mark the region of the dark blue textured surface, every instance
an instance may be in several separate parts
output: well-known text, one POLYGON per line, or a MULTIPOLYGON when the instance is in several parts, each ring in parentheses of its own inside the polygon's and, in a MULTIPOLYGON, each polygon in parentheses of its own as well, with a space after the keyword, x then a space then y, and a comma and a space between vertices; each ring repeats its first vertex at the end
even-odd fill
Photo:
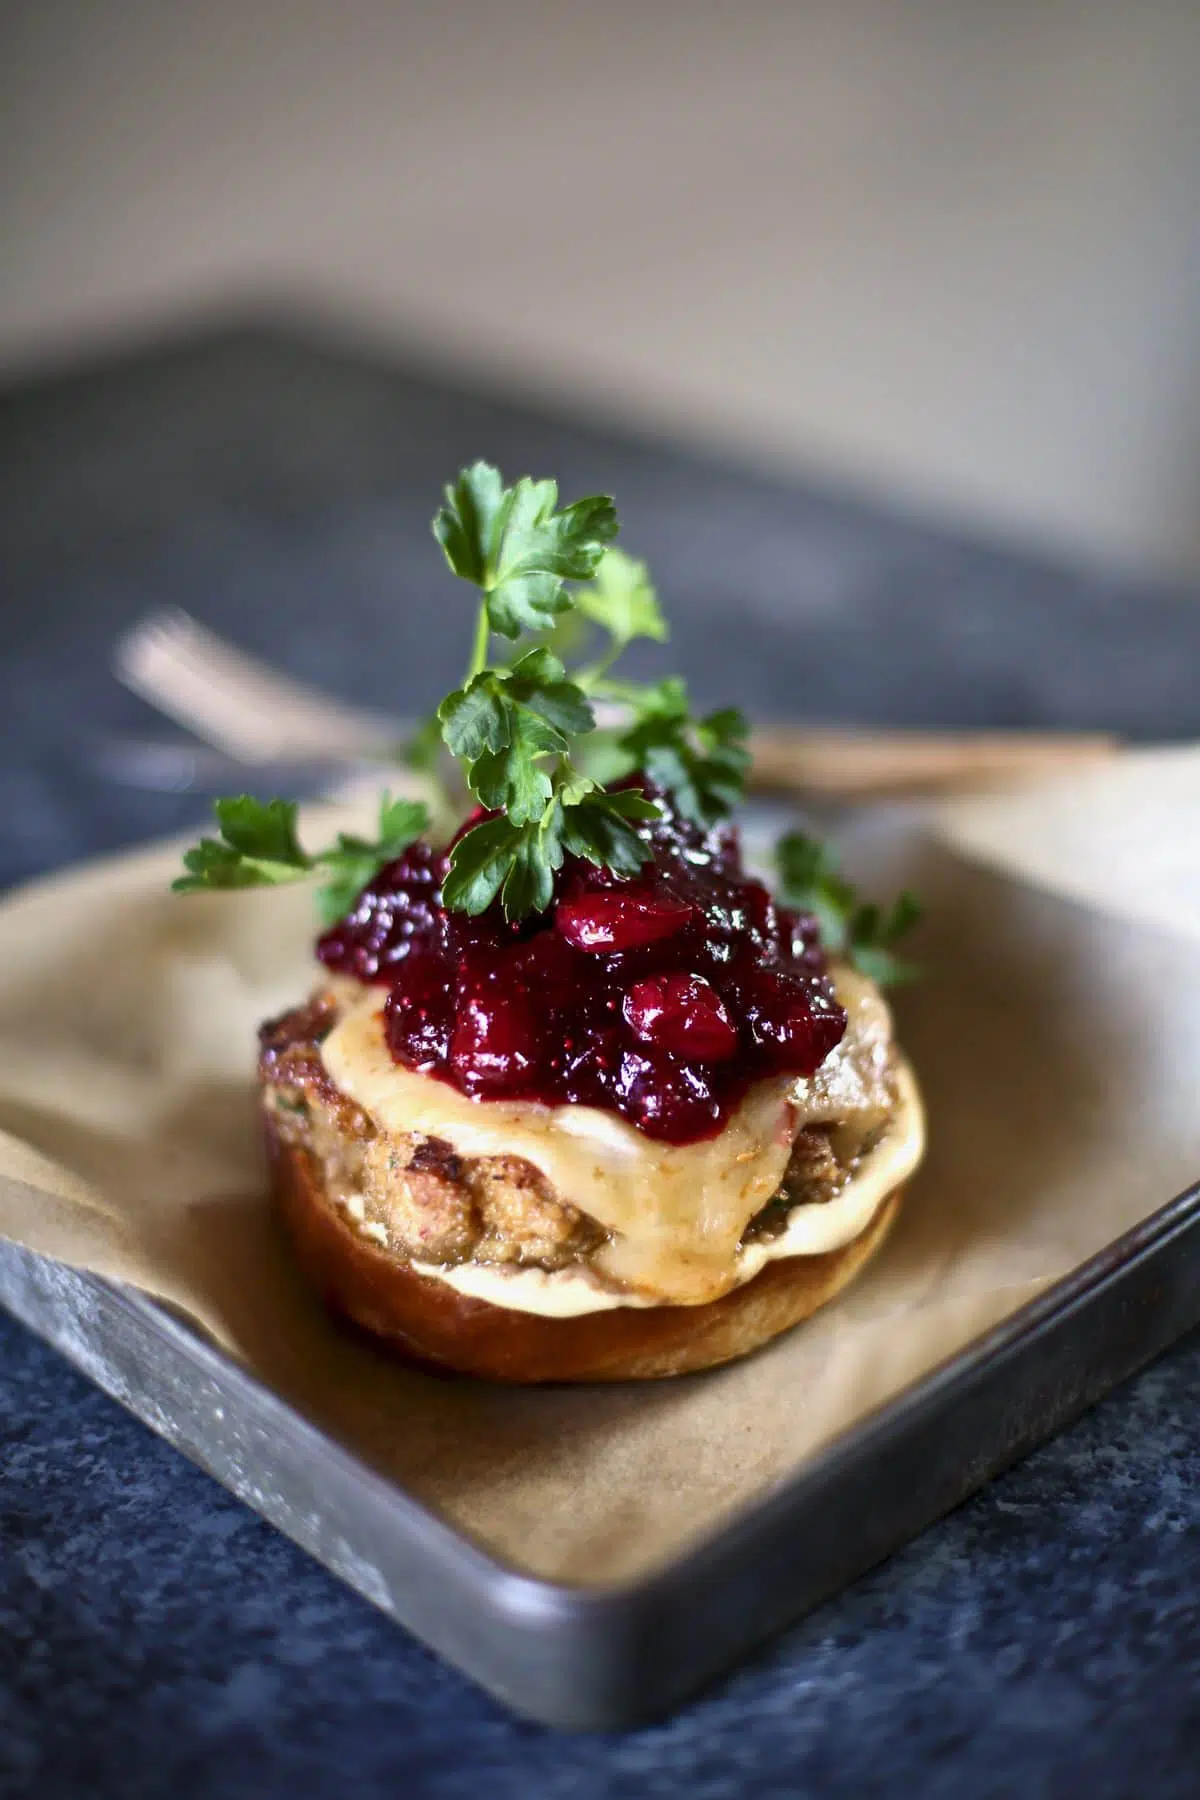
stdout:
MULTIPOLYGON (((1200 1340, 1192 1340, 671 1723, 617 1739, 567 1738, 514 1720, 411 1641, 0 1315, 0 1793, 7 1795, 443 1795, 937 1795, 1200 1795, 1200 1340)), ((632 546, 649 554, 679 616, 678 653, 700 692, 780 715, 1108 725, 1140 735, 1200 733, 1200 610, 1193 598, 1045 565, 846 500, 788 489, 467 396, 296 337, 255 333, 218 337, 103 373, 0 396, 0 801, 3 881, 192 820, 196 801, 109 791, 85 770, 88 732, 145 718, 104 674, 113 632, 150 605, 173 600, 327 684, 404 710, 454 670, 458 649, 426 603, 440 577, 426 534, 433 490, 456 461, 480 453, 561 476, 567 492, 614 487, 632 546)))
POLYGON ((0 1771, 15 1792, 43 1795, 220 1795, 225 1800, 322 1795, 531 1795, 846 1796, 1040 1796, 1085 1789, 1093 1796, 1195 1796, 1200 1739, 1197 1711, 1200 1439, 1194 1420, 1200 1345, 1195 1339, 806 1623, 669 1724, 617 1738, 568 1737, 512 1720, 0 1315, 4 1479, 0 1487, 0 1771))

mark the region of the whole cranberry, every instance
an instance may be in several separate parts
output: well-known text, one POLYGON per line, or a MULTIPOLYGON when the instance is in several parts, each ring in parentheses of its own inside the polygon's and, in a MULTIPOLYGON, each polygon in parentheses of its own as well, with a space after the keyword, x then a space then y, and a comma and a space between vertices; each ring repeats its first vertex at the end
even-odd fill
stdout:
POLYGON ((847 1018, 826 980, 788 971, 763 968, 744 975, 740 983, 743 1011, 753 1041, 763 1053, 766 1062, 777 1070, 804 1076, 813 1074, 844 1034, 847 1018))
POLYGON ((541 1029, 531 987, 522 970, 519 947, 499 952, 474 952, 465 957, 460 968, 456 1010, 449 1046, 449 1061, 457 1083, 469 1095, 486 1098, 527 1097, 535 1095, 545 1039, 541 1029))
POLYGON ((712 1136, 721 1126, 721 1107, 707 1078, 702 1072, 678 1063, 665 1051, 626 1050, 615 1085, 620 1110, 636 1127, 661 1140, 680 1144, 712 1136))
POLYGON ((454 1008, 454 973, 452 967, 435 951, 417 950, 405 960, 401 973, 389 992, 384 1009, 385 1036, 393 1054, 410 1067, 423 1068, 444 1062, 449 1050, 454 1008))
POLYGON ((689 923, 695 909, 667 893, 631 884, 604 890, 588 892, 559 902, 555 917, 556 928, 565 940, 578 950, 605 954, 639 948, 673 936, 689 923))
POLYGON ((623 1015, 636 1035, 646 1043, 667 1050, 685 1061, 720 1062, 731 1058, 738 1049, 738 1034, 717 992, 703 977, 682 972, 668 972, 639 981, 625 994, 623 1015))
POLYGON ((617 1024, 598 1028, 593 1027, 585 1030, 568 1042, 563 1052, 562 1094, 569 1103, 602 1108, 616 1106, 627 1037, 617 1024))

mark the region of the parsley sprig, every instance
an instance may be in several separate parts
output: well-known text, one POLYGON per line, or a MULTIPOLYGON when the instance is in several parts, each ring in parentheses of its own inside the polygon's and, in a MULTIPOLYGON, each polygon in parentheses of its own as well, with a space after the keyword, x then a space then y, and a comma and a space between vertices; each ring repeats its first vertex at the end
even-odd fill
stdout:
POLYGON ((673 676, 639 691, 622 684, 611 684, 615 697, 627 699, 634 717, 617 741, 631 768, 640 768, 671 794, 680 812, 697 824, 710 825, 729 813, 741 798, 750 761, 746 745, 748 728, 743 715, 735 708, 722 709, 694 719, 685 682, 673 676))
POLYGON ((921 909, 913 894, 904 890, 887 910, 860 899, 842 872, 831 849, 801 832, 790 832, 779 841, 775 853, 780 898, 790 907, 815 915, 824 945, 832 956, 846 959, 879 985, 901 985, 919 977, 918 967, 896 956, 895 946, 921 918, 921 909))
POLYGON ((304 850, 297 836, 297 804, 277 799, 265 803, 247 795, 218 800, 214 806, 220 837, 203 839, 183 856, 186 873, 172 884, 180 893, 288 884, 319 874, 323 879, 316 896, 323 921, 331 924, 346 914, 360 890, 384 864, 395 859, 430 826, 425 805, 384 794, 380 806, 378 835, 373 841, 340 832, 333 845, 311 853, 304 850))
MULTIPOLYGON (((645 565, 611 546, 619 525, 610 497, 595 494, 560 508, 557 483, 524 477, 509 487, 493 466, 478 461, 448 486, 432 527, 450 570, 479 593, 466 676, 419 729, 404 753, 408 764, 432 776, 448 753, 473 799, 492 815, 461 835, 454 846, 442 897, 449 908, 477 914, 498 900, 510 921, 547 907, 555 874, 568 852, 628 877, 652 854, 642 829, 660 813, 656 804, 632 784, 607 792, 607 784, 642 769, 686 817, 705 827, 726 814, 741 796, 748 764, 745 720, 731 709, 695 718, 685 684, 674 678, 645 685, 617 677, 614 666, 632 642, 666 640, 667 626, 645 565), (597 729, 596 704, 615 710, 620 722, 597 729)), ((342 915, 365 884, 430 824, 425 809, 414 802, 384 800, 376 839, 340 836, 333 846, 310 854, 297 842, 295 806, 243 796, 217 803, 218 838, 206 838, 186 855, 179 891, 275 884, 320 874, 322 915, 331 920, 342 915)))
POLYGON ((465 683, 444 699, 437 713, 445 745, 463 770, 468 790, 481 805, 500 815, 471 828, 454 846, 443 899, 450 908, 479 913, 499 897, 507 918, 516 919, 549 904, 554 875, 568 851, 625 875, 635 873, 651 852, 637 828, 658 815, 658 807, 635 788, 606 793, 603 782, 643 768, 689 816, 708 824, 737 800, 745 774, 744 723, 733 712, 694 722, 682 682, 643 687, 615 680, 609 672, 629 644, 640 638, 663 642, 667 627, 645 565, 607 546, 617 527, 611 501, 596 495, 557 512, 556 484, 523 480, 508 490, 490 466, 477 463, 448 488, 433 528, 453 572, 480 589, 472 660, 465 683), (614 736, 603 772, 589 765, 585 741, 597 729, 593 700, 606 700, 625 709, 630 721, 614 736), (585 639, 591 626, 608 638, 606 649, 569 674, 563 659, 585 639), (490 662, 492 636, 517 639, 535 633, 539 641, 509 662, 490 662))
MULTIPOLYGON (((559 508, 557 484, 524 477, 509 488, 496 468, 478 461, 447 487, 432 529, 452 572, 478 591, 471 655, 464 680, 423 723, 404 752, 407 764, 433 777, 448 753, 473 799, 490 814, 456 840, 442 892, 446 907, 477 915, 498 901, 510 921, 547 908, 565 854, 579 856, 622 876, 634 875, 651 854, 643 828, 660 814, 658 806, 630 782, 610 792, 608 784, 642 770, 686 818, 705 828, 726 815, 740 800, 749 766, 746 720, 733 708, 695 717, 685 683, 675 677, 639 684, 613 672, 624 651, 638 640, 665 642, 668 628, 645 564, 611 546, 618 527, 612 500, 597 494, 559 508), (618 716, 597 729, 597 705, 618 716)), ((364 886, 431 826, 422 803, 383 795, 375 838, 339 834, 333 844, 310 853, 299 843, 295 803, 241 796, 216 802, 217 837, 206 837, 186 853, 177 892, 273 885, 319 876, 318 904, 326 923, 344 916, 364 886)), ((894 955, 894 946, 920 915, 912 896, 904 892, 888 911, 859 900, 825 846, 794 832, 777 847, 783 899, 816 915, 827 946, 881 982, 908 980, 917 971, 894 955)))
POLYGON ((516 640, 523 631, 545 631, 571 604, 564 582, 588 580, 595 574, 605 547, 615 536, 619 526, 611 498, 597 494, 557 511, 557 482, 524 477, 507 489, 497 468, 477 461, 445 489, 444 504, 435 517, 432 528, 453 573, 481 589, 483 596, 470 673, 478 673, 486 663, 488 632, 516 640))

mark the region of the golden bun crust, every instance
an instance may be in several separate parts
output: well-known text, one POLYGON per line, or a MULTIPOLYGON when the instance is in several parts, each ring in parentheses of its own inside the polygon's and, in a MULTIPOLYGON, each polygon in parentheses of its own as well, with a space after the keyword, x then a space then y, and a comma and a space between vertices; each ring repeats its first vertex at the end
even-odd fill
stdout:
POLYGON ((859 1238, 837 1251, 770 1262, 754 1278, 714 1302, 696 1306, 628 1307, 559 1318, 507 1309, 464 1294, 435 1277, 421 1274, 393 1253, 359 1234, 326 1193, 317 1163, 303 1146, 284 1143, 268 1110, 265 1121, 273 1197, 302 1268, 330 1308, 417 1364, 492 1381, 520 1384, 571 1383, 651 1379, 699 1371, 743 1357, 814 1313, 851 1281, 883 1241, 899 1209, 902 1186, 889 1193, 859 1238))

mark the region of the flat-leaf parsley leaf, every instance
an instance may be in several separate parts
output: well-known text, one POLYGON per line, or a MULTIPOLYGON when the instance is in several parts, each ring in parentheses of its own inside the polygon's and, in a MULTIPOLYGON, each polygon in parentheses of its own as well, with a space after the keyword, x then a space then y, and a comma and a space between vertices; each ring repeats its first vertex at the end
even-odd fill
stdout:
POLYGON ((921 908, 913 895, 904 890, 887 911, 872 903, 860 901, 854 889, 842 873, 832 849, 805 834, 793 831, 780 840, 775 850, 781 900, 797 910, 809 912, 816 918, 823 943, 831 955, 847 960, 880 985, 899 985, 918 978, 919 968, 895 955, 895 946, 921 918, 921 908))
POLYGON ((378 837, 373 841, 340 833, 334 844, 316 852, 306 852, 297 840, 297 804, 276 799, 264 803, 248 795, 217 800, 214 810, 221 837, 205 839, 184 854, 185 873, 171 885, 180 893, 288 884, 320 873, 326 878, 318 892, 320 909, 327 923, 342 917, 361 888, 430 826, 425 805, 384 795, 381 800, 378 837))

